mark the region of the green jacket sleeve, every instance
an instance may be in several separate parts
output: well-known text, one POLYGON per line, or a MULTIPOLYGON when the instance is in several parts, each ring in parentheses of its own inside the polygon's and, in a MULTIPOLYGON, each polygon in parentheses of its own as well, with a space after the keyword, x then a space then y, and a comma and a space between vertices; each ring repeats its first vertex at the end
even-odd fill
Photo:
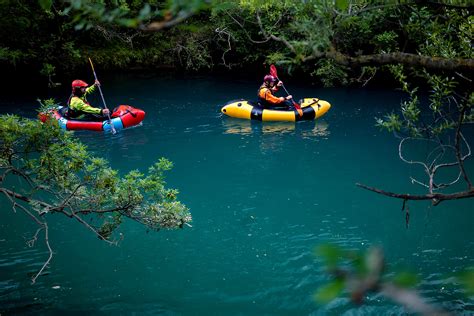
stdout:
POLYGON ((101 114, 101 110, 102 109, 93 107, 86 103, 81 99, 77 97, 73 97, 70 102, 70 103, 69 107, 74 110, 93 114, 101 114))
POLYGON ((96 88, 96 85, 95 84, 91 86, 86 88, 86 90, 84 94, 85 95, 86 95, 90 94, 94 92, 96 88))

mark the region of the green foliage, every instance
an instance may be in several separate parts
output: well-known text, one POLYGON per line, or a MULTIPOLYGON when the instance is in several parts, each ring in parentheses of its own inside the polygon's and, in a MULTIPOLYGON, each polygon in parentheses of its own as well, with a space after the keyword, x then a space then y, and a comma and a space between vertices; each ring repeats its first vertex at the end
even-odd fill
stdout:
POLYGON ((346 11, 349 7, 349 1, 347 0, 336 0, 335 2, 335 6, 338 10, 342 11, 346 11))
POLYGON ((49 77, 53 76, 55 73, 55 66, 52 65, 48 63, 44 63, 46 64, 43 64, 43 67, 40 72, 43 75, 49 77))
POLYGON ((404 123, 405 127, 413 137, 422 136, 418 128, 418 123, 420 116, 419 104, 417 96, 415 95, 416 89, 412 95, 411 100, 402 102, 401 107, 402 114, 404 118, 404 123))
POLYGON ((322 244, 316 248, 314 252, 315 256, 322 259, 325 264, 329 269, 333 269, 337 267, 337 266, 341 261, 345 259, 345 257, 346 253, 340 247, 330 244, 322 244))
POLYGON ((0 61, 3 61, 11 64, 14 66, 16 66, 18 62, 24 59, 27 55, 25 54, 20 50, 13 50, 9 48, 5 47, 0 47, 0 61))
POLYGON ((372 42, 373 42, 376 48, 376 51, 380 53, 389 53, 397 50, 398 42, 397 43, 398 38, 398 34, 391 30, 392 31, 386 31, 380 34, 377 34, 374 38, 372 42))
POLYGON ((173 0, 165 1, 148 1, 144 3, 139 1, 114 1, 109 4, 104 1, 84 0, 73 0, 61 13, 65 15, 70 15, 73 17, 72 21, 76 30, 88 30, 98 24, 117 25, 123 27, 136 28, 145 24, 153 20, 165 20, 172 16, 179 16, 188 13, 194 13, 207 8, 207 1, 202 0, 186 1, 173 0))
POLYGON ((434 113, 439 115, 443 113, 443 105, 446 105, 446 101, 448 101, 453 96, 455 89, 458 84, 453 77, 444 77, 436 75, 431 75, 426 72, 425 71, 425 75, 432 88, 430 100, 430 108, 434 113))
MULTIPOLYGON (((318 258, 322 259, 327 271, 333 276, 333 279, 326 284, 319 287, 313 296, 314 300, 318 303, 325 304, 340 296, 347 290, 353 300, 358 303, 362 303, 362 298, 365 294, 374 293, 382 290, 385 286, 396 287, 401 291, 405 289, 417 286, 419 281, 417 275, 411 272, 402 270, 394 273, 386 270, 383 254, 381 248, 373 247, 360 251, 343 249, 342 247, 330 244, 324 244, 317 247, 315 254, 318 258)), ((472 274, 467 273, 458 275, 467 282, 471 282, 472 274)))
MULTIPOLYGON (((61 130, 54 119, 42 123, 9 115, 0 116, 0 170, 7 173, 11 169, 22 175, 25 182, 21 187, 8 188, 28 198, 30 207, 38 214, 62 214, 68 216, 97 216, 104 219, 104 223, 97 230, 99 235, 105 238, 110 238, 115 229, 119 227, 124 217, 138 222, 153 230, 179 228, 191 221, 191 216, 187 208, 177 200, 178 190, 167 189, 163 174, 172 168, 172 163, 163 158, 149 168, 147 173, 143 174, 136 169, 121 177, 118 171, 111 169, 106 160, 92 156, 84 145, 69 133, 61 130)), ((48 100, 42 103, 42 111, 52 107, 53 100, 48 100)), ((2 180, 3 189, 9 186, 2 180)))
POLYGON ((98 229, 98 233, 102 238, 106 239, 110 239, 114 231, 121 225, 122 221, 121 216, 117 215, 113 215, 115 216, 110 216, 103 222, 102 226, 98 229))
POLYGON ((472 269, 467 269, 457 274, 456 278, 464 287, 466 291, 467 295, 473 296, 474 294, 474 269, 470 268, 472 269))
POLYGON ((406 76, 403 65, 399 64, 395 64, 397 65, 388 65, 387 67, 395 79, 401 84, 403 92, 410 93, 407 74, 406 76))
POLYGON ((337 279, 327 284, 320 287, 316 292, 313 297, 313 298, 317 303, 322 304, 326 304, 338 297, 339 297, 345 288, 345 284, 344 280, 340 279, 337 279))
MULTIPOLYGON (((44 65, 53 65, 55 74, 69 73, 78 67, 84 67, 86 57, 97 54, 103 62, 98 62, 103 68, 154 67, 165 65, 196 71, 215 67, 221 63, 215 61, 225 59, 226 66, 252 67, 263 62, 285 64, 289 72, 300 70, 312 74, 326 86, 361 82, 349 77, 355 75, 336 63, 318 58, 308 63, 306 57, 334 50, 349 56, 395 52, 401 51, 436 56, 473 58, 471 45, 473 29, 472 17, 467 9, 444 8, 407 2, 387 5, 383 3, 362 0, 352 1, 299 1, 223 0, 165 1, 151 0, 147 1, 123 0, 108 1, 86 0, 61 1, 41 0, 14 7, 13 0, 4 0, 4 5, 0 7, 0 12, 4 18, 0 23, 0 39, 2 43, 0 50, 0 61, 15 65, 19 63, 34 63, 33 71, 48 72, 44 65), (152 22, 167 21, 187 16, 187 14, 195 14, 160 35, 137 31, 152 22), (270 34, 286 41, 267 40, 270 34), (256 20, 257 13, 260 19, 262 30, 256 20), (19 34, 14 38, 10 37, 12 33, 19 34)), ((405 77, 404 82, 410 81, 412 77, 405 77)))
MULTIPOLYGON (((51 98, 51 99, 42 100, 38 99, 37 101, 39 102, 40 106, 38 110, 36 111, 39 113, 49 113, 53 110, 57 108, 57 105, 55 100, 51 98)), ((53 121, 50 123, 52 124, 55 122, 53 121)))
POLYGON ((319 62, 316 71, 312 75, 317 77, 321 81, 325 87, 330 87, 338 85, 348 85, 348 78, 347 69, 333 61, 332 59, 324 59, 319 62))
POLYGON ((418 276, 414 273, 407 271, 403 271, 396 273, 391 279, 391 280, 395 285, 406 288, 414 287, 418 285, 419 281, 419 280, 418 276))
POLYGON ((38 0, 39 3, 42 9, 46 11, 49 11, 51 8, 53 0, 38 0))
POLYGON ((261 11, 276 17, 281 11, 298 8, 298 4, 294 1, 289 0, 277 1, 253 0, 240 0, 236 2, 238 2, 242 8, 249 9, 250 13, 254 13, 258 11, 261 11))

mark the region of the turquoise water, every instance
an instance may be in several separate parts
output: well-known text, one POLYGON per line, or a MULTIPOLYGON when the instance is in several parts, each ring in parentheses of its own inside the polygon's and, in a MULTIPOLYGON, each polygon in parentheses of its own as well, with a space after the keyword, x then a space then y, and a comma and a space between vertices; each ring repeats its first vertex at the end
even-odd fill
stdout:
MULTIPOLYGON (((330 89, 287 85, 294 97, 317 97, 329 101, 333 106, 329 113, 317 122, 279 123, 245 121, 221 116, 219 109, 226 101, 239 98, 253 98, 259 82, 206 78, 128 78, 124 76, 103 80, 103 88, 109 107, 123 103, 144 109, 147 114, 143 126, 123 131, 115 135, 86 132, 75 133, 98 155, 104 156, 121 172, 137 169, 144 170, 161 156, 174 161, 175 168, 167 175, 168 186, 179 189, 181 201, 189 207, 193 216, 193 227, 175 231, 147 232, 138 224, 126 222, 121 231, 125 238, 117 248, 99 240, 76 222, 58 217, 51 217, 51 243, 56 254, 46 274, 31 286, 30 275, 37 271, 47 257, 47 252, 41 243, 35 248, 26 247, 25 242, 35 231, 34 225, 20 214, 15 214, 5 200, 0 200, 0 314, 58 314, 62 313, 117 314, 214 315, 358 315, 405 314, 404 309, 377 295, 366 298, 367 305, 357 306, 342 297, 325 306, 319 306, 311 299, 314 292, 329 279, 319 258, 312 253, 316 245, 329 242, 351 249, 365 249, 371 245, 383 245, 390 270, 409 268, 419 274, 421 293, 451 310, 466 314, 474 312, 474 302, 457 289, 439 283, 445 276, 464 267, 474 265, 473 200, 443 203, 433 208, 426 202, 410 203, 410 227, 406 228, 400 201, 380 196, 356 187, 357 182, 397 192, 423 192, 408 180, 419 171, 399 161, 396 138, 374 126, 374 116, 379 117, 397 107, 402 96, 390 90, 330 89)), ((3 100, 0 110, 34 117, 34 98, 24 96, 22 102, 3 100)), ((426 154, 428 149, 419 147, 418 154, 426 154)), ((56 97, 66 99, 67 92, 56 97)))

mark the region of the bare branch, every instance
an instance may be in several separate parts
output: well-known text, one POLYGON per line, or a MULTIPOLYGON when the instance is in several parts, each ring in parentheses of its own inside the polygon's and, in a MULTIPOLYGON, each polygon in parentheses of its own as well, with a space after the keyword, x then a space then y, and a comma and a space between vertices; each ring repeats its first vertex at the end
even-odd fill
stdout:
POLYGON ((218 33, 220 38, 222 39, 224 35, 225 37, 226 35, 227 47, 222 54, 221 58, 224 66, 230 69, 231 68, 231 64, 227 65, 225 58, 225 56, 228 52, 232 50, 231 41, 232 36, 231 33, 227 32, 225 28, 224 29, 216 28, 215 32, 218 33))
POLYGON ((49 208, 40 214, 41 215, 43 215, 48 212, 59 211, 64 210, 64 209, 69 202, 74 196, 78 190, 86 184, 87 183, 83 182, 76 186, 76 188, 65 198, 64 199, 58 206, 49 208))
POLYGON ((292 53, 296 55, 297 54, 295 49, 285 38, 279 37, 276 36, 272 34, 268 34, 268 33, 263 26, 261 19, 259 14, 257 12, 257 18, 258 24, 262 33, 267 40, 271 39, 280 42, 282 42, 292 53))
MULTIPOLYGON (((435 140, 431 139, 406 137, 402 139, 399 144, 399 156, 402 161, 408 164, 417 164, 422 166, 429 179, 429 185, 426 184, 412 177, 410 177, 412 183, 416 183, 429 189, 429 193, 433 193, 435 190, 445 188, 457 183, 460 179, 463 173, 466 181, 469 185, 469 179, 463 168, 463 163, 471 154, 469 145, 462 134, 459 132, 457 141, 463 140, 469 151, 465 154, 463 156, 458 142, 456 146, 446 145, 439 142, 439 146, 433 149, 428 156, 429 157, 436 152, 436 156, 432 160, 428 167, 427 163, 419 161, 409 160, 403 156, 403 147, 406 141, 412 140, 423 141, 436 142, 435 140), (459 166, 460 170, 457 177, 453 180, 451 182, 439 184, 435 182, 435 177, 438 170, 444 168, 454 167, 455 166, 459 166), (452 162, 436 164, 436 163, 443 155, 447 149, 454 152, 457 158, 456 161, 452 162)), ((468 189, 472 187, 468 185, 468 189)))
POLYGON ((399 144, 399 158, 404 162, 408 164, 416 164, 420 165, 424 168, 426 172, 429 172, 429 167, 424 163, 419 161, 411 160, 406 159, 403 155, 403 146, 406 141, 411 140, 426 140, 428 139, 416 138, 406 137, 401 140, 399 144))
MULTIPOLYGON (((4 193, 7 198, 11 201, 13 210, 16 212, 16 207, 18 207, 24 212, 28 215, 40 226, 44 224, 44 223, 40 221, 37 217, 26 208, 22 205, 16 202, 13 198, 19 198, 16 196, 24 197, 4 188, 0 188, 0 192, 4 193)), ((32 201, 27 198, 26 197, 27 201, 25 202, 29 202, 32 201)), ((26 200, 20 199, 21 200, 25 201, 26 200)))
POLYGON ((139 35, 140 35, 140 31, 136 31, 130 34, 127 34, 127 33, 114 30, 115 29, 106 28, 100 25, 95 25, 94 28, 98 30, 104 37, 107 41, 111 41, 113 38, 117 38, 127 44, 133 49, 134 45, 133 44, 133 39, 139 35))
MULTIPOLYGON (((42 201, 32 199, 26 196, 20 194, 16 192, 9 190, 5 188, 0 188, 0 192, 4 193, 7 196, 11 199, 12 198, 14 198, 25 202, 30 203, 34 202, 43 207, 48 208, 50 208, 53 207, 49 204, 42 201)), ((13 200, 12 203, 14 203, 13 200)))
POLYGON ((464 166, 464 162, 465 158, 471 155, 471 150, 469 145, 461 132, 461 128, 464 117, 465 112, 467 108, 467 104, 462 107, 461 113, 459 115, 458 125, 457 125, 455 141, 456 155, 459 165, 462 174, 467 184, 469 189, 472 189, 472 184, 465 170, 464 166), (461 153, 460 142, 461 138, 463 140, 468 149, 468 153, 463 157, 461 157, 461 153))
POLYGON ((367 186, 363 184, 356 183, 356 185, 367 190, 390 197, 395 198, 406 200, 431 200, 435 206, 441 202, 441 201, 450 200, 469 198, 474 197, 474 189, 464 191, 450 194, 433 193, 422 195, 400 194, 382 190, 377 188, 367 186))
POLYGON ((397 303, 407 307, 412 311, 418 313, 422 315, 437 315, 439 316, 444 315, 446 316, 451 314, 434 307, 432 305, 428 304, 421 298, 417 292, 410 290, 402 288, 396 286, 391 283, 382 283, 380 287, 380 292, 385 296, 391 299, 397 303))
POLYGON ((336 267, 331 269, 330 272, 336 278, 344 281, 346 288, 350 293, 352 301, 356 303, 361 304, 363 300, 363 296, 371 292, 379 293, 384 296, 407 308, 410 311, 424 315, 441 315, 446 316, 451 314, 431 304, 427 303, 421 295, 415 291, 406 288, 400 287, 389 281, 384 281, 383 275, 385 268, 385 259, 382 249, 377 247, 372 247, 363 258, 366 263, 367 273, 363 274, 356 273, 351 269, 336 267))
POLYGON ((8 174, 12 173, 13 174, 18 175, 22 178, 32 187, 34 187, 33 181, 31 179, 27 174, 20 170, 10 165, 6 169, 5 167, 5 171, 0 178, 0 182, 4 181, 4 180, 8 174))
POLYGON ((50 246, 49 241, 49 231, 47 223, 41 221, 28 210, 24 206, 17 203, 13 200, 13 196, 14 197, 18 198, 18 195, 12 195, 10 191, 0 187, 0 192, 3 192, 12 203, 12 206, 15 210, 16 206, 17 206, 36 222, 40 227, 36 232, 31 240, 26 243, 30 247, 34 246, 35 242, 37 241, 39 232, 44 229, 45 233, 45 243, 49 253, 48 259, 44 263, 40 270, 38 272, 32 279, 33 285, 38 277, 39 277, 51 260, 53 256, 53 252, 50 246))
POLYGON ((36 280, 41 274, 50 262, 53 256, 53 252, 51 246, 50 248, 49 239, 49 229, 47 223, 43 223, 43 228, 45 232, 45 243, 47 247, 49 252, 49 256, 45 263, 44 263, 42 267, 39 271, 32 279, 32 283, 34 284, 36 280))

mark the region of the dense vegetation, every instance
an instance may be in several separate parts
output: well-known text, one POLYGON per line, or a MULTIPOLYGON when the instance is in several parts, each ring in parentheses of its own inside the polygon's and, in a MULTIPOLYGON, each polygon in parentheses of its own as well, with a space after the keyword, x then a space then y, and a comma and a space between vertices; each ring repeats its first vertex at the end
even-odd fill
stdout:
POLYGON ((430 69, 456 71, 463 77, 473 68, 471 43, 472 33, 472 8, 427 1, 392 4, 376 4, 366 1, 287 1, 273 2, 256 0, 236 1, 193 1, 186 5, 178 1, 148 1, 145 6, 142 1, 89 1, 85 0, 67 1, 30 1, 2 0, 0 6, 2 20, 0 24, 0 61, 6 69, 44 75, 44 80, 72 72, 86 65, 86 57, 92 56, 102 68, 117 69, 129 69, 135 67, 154 69, 161 67, 202 71, 212 69, 229 68, 236 72, 241 68, 250 69, 265 62, 284 64, 289 71, 312 75, 315 81, 326 85, 365 84, 376 75, 398 71, 384 65, 402 64, 418 70, 410 78, 423 77, 422 66, 430 69), (152 31, 167 28, 163 33, 152 31))

